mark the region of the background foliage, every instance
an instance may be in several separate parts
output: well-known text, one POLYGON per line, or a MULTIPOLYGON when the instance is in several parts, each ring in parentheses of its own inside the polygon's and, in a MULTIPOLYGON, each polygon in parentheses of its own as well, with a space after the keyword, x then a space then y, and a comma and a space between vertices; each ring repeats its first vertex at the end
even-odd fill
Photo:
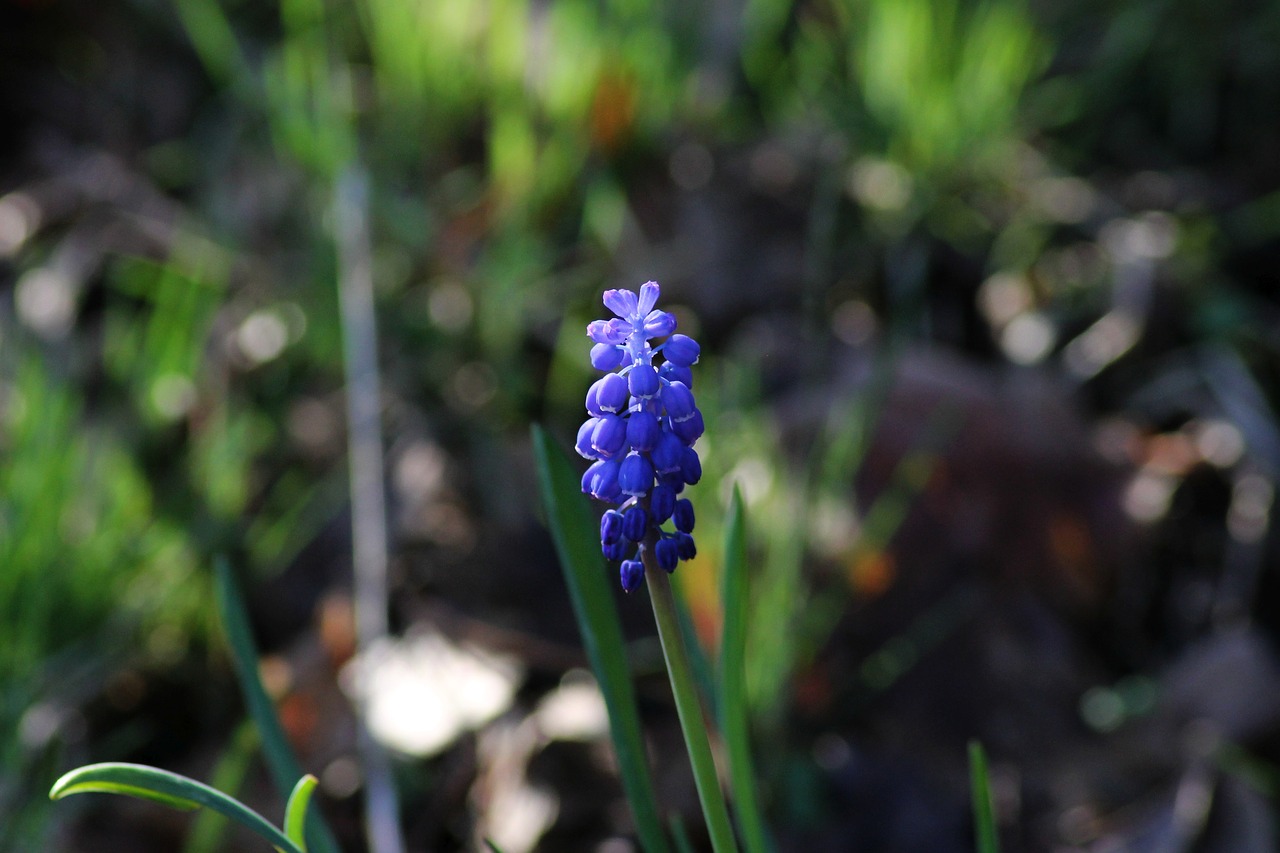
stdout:
MULTIPOLYGON (((283 657, 311 637, 340 665, 349 561, 334 219, 343 174, 367 175, 395 548, 392 618, 402 632, 448 617, 573 647, 566 597, 534 515, 528 422, 568 440, 589 378, 582 325, 597 315, 599 291, 657 278, 706 354, 699 383, 709 426, 699 524, 713 531, 736 482, 746 502, 753 589, 745 689, 757 737, 775 743, 758 768, 772 823, 790 845, 947 850, 963 842, 964 743, 975 735, 987 744, 1005 832, 1031 849, 1235 828, 1234 849, 1272 849, 1279 699, 1254 685, 1274 674, 1276 547, 1272 506, 1280 462, 1277 272, 1280 267, 1280 8, 1260 1, 750 0, 733 4, 496 0, 75 2, 8 2, 0 16, 0 583, 0 733, 0 848, 102 849, 93 838, 144 831, 89 810, 53 823, 42 796, 58 769, 89 759, 209 766, 239 719, 227 656, 211 638, 212 554, 231 553, 255 585, 255 622, 267 652, 283 657), (1175 791, 1205 777, 1218 798, 1197 817, 1174 812, 1175 791), (1161 737, 1185 744, 1170 755, 1148 747, 1161 737), (917 805, 933 817, 904 829, 917 805)), ((427 847, 462 845, 485 814, 465 793, 480 761, 462 745, 447 758, 401 765, 412 839, 427 847)), ((714 638, 718 534, 682 580, 695 625, 714 638)), ((525 706, 547 691, 574 657, 526 655, 525 706)), ((321 788, 355 844, 356 802, 321 777, 321 788)), ((564 823, 559 837, 602 839, 618 829, 601 817, 564 823)), ((325 763, 342 753, 296 718, 293 733, 325 763)), ((295 661, 285 694, 325 716, 295 661)), ((638 673, 652 676, 652 653, 633 622, 638 673)), ((168 825, 132 840, 164 846, 168 825)), ((672 714, 652 698, 655 727, 672 714)))

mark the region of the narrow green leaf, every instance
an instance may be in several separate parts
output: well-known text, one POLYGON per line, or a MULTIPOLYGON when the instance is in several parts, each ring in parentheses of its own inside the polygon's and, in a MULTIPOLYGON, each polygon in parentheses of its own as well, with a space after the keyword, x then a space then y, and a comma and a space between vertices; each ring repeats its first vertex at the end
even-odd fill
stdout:
MULTIPOLYGON (((251 720, 245 719, 237 728, 226 750, 213 769, 209 781, 210 786, 233 797, 241 789, 259 744, 258 733, 251 720)), ((211 853, 223 849, 222 838, 228 825, 227 818, 211 810, 206 810, 199 813, 189 833, 182 853, 211 853)))
POLYGON ((971 740, 968 745, 971 782, 972 807, 975 826, 975 840, 978 853, 999 853, 999 846, 994 807, 990 786, 987 760, 984 749, 977 740, 971 740))
MULTIPOLYGON (((250 715, 261 734, 264 758, 282 797, 290 796, 295 783, 303 774, 272 703, 261 682, 258 670, 258 652, 251 633, 247 613, 239 590, 226 559, 220 556, 215 560, 216 586, 218 608, 231 650, 236 673, 250 715)), ((311 810, 306 820, 309 847, 316 853, 340 853, 337 841, 317 810, 311 810)))
POLYGON ((232 798, 204 784, 175 773, 137 764, 117 763, 103 763, 80 767, 65 774, 54 784, 49 796, 54 800, 80 793, 110 793, 146 799, 183 810, 205 807, 221 813, 268 840, 276 847, 289 853, 305 853, 263 817, 232 798))
POLYGON ((580 477, 564 454, 541 428, 534 424, 532 433, 541 497, 587 655, 605 699, 623 786, 630 803, 642 846, 650 853, 666 853, 670 850, 658 816, 657 803, 647 763, 620 624, 598 547, 599 535, 596 522, 580 489, 580 477))
POLYGON ((305 853, 307 849, 305 837, 305 822, 311 797, 318 783, 317 777, 307 774, 298 780, 288 800, 285 817, 285 832, 288 838, 292 841, 305 853))
POLYGON ((680 813, 672 813, 668 821, 672 838, 676 848, 677 853, 696 853, 689 836, 680 813))
POLYGON ((504 853, 494 842, 487 838, 483 839, 485 844, 489 849, 493 853, 504 853))
POLYGON ((721 580, 723 624, 720 654, 719 702, 721 726, 728 756, 730 782, 737 822, 744 846, 748 853, 765 853, 773 849, 763 825, 750 746, 745 668, 749 589, 747 579, 744 512, 740 491, 735 487, 730 503, 726 528, 725 556, 721 580))

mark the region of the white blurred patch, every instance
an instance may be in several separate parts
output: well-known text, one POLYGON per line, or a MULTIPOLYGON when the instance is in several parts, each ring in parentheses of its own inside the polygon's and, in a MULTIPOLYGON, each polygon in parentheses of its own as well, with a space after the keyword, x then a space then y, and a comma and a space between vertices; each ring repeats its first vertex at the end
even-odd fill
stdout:
POLYGON ((1164 259, 1170 256, 1176 247, 1179 231, 1178 222, 1166 213, 1156 211, 1146 213, 1135 219, 1115 219, 1103 226, 1100 232, 1100 241, 1114 258, 1121 262, 1164 259))
POLYGON ((868 207, 885 211, 899 211, 906 207, 912 196, 912 183, 910 175, 902 166, 890 161, 864 157, 855 162, 849 171, 847 188, 851 196, 868 207))
POLYGON ((190 378, 182 374, 166 373, 156 378, 152 385, 150 393, 152 405, 160 415, 170 420, 176 420, 186 415, 197 400, 196 388, 190 378))
POLYGON ((1239 461, 1245 450, 1244 439, 1239 429, 1232 423, 1221 420, 1195 421, 1192 427, 1192 437, 1198 452, 1205 461, 1218 468, 1229 468, 1239 461))
POLYGON ((1139 323, 1129 312, 1122 309, 1113 309, 1103 316, 1067 345, 1064 351, 1065 364, 1072 374, 1082 379, 1090 378, 1128 351, 1139 339, 1141 328, 1139 323))
POLYGON ((594 679, 584 671, 572 671, 567 673, 560 686, 543 698, 533 716, 541 732, 550 740, 588 741, 607 737, 609 723, 607 709, 602 695, 594 679))
POLYGON ((278 311, 270 309, 261 309, 249 315, 239 326, 235 336, 236 344, 248 361, 255 365, 261 364, 273 360, 282 353, 290 338, 288 325, 278 311))
POLYGON ((1274 485, 1270 480, 1256 473, 1250 473, 1239 477, 1235 482, 1227 520, 1228 531, 1233 538, 1240 542, 1249 543, 1256 543, 1264 537, 1268 529, 1272 505, 1274 501, 1274 485))
POLYGON ((440 634, 431 632, 396 640, 386 639, 343 669, 343 686, 348 692, 363 701, 371 734, 385 746, 407 755, 423 757, 439 753, 463 733, 488 722, 509 708, 523 673, 514 660, 456 644, 440 634))
POLYGON ((773 470, 766 461, 756 457, 748 457, 741 460, 725 477, 722 483, 721 496, 726 505, 731 496, 735 483, 740 490, 743 500, 748 506, 756 504, 768 494, 773 485, 773 470))
POLYGON ((15 191, 0 198, 0 258, 12 257, 19 251, 39 227, 41 216, 40 206, 27 194, 15 191))
POLYGON ((530 784, 526 774, 529 763, 542 744, 535 726, 527 720, 517 725, 506 721, 487 728, 479 736, 477 745, 478 765, 482 769, 471 792, 478 813, 476 848, 481 849, 480 839, 488 839, 507 853, 526 853, 535 847, 543 833, 554 823, 559 811, 559 799, 552 791, 530 784))
POLYGON ((996 327, 1002 326, 1033 306, 1030 287, 1023 276, 1009 272, 998 272, 986 279, 980 287, 977 296, 979 309, 990 324, 996 327))
POLYGON ((322 772, 319 778, 320 787, 327 795, 336 799, 345 799, 355 794, 363 783, 363 777, 359 764, 353 756, 341 756, 328 764, 322 772))
POLYGON ((1130 517, 1139 522, 1154 522, 1165 516, 1168 511, 1172 497, 1178 482, 1176 477, 1149 469, 1142 469, 1130 483, 1123 497, 1123 506, 1130 517))
POLYGON ((815 549, 825 557, 833 559, 850 552, 857 540, 860 530, 858 518, 852 507, 845 501, 832 498, 820 498, 814 501, 809 518, 809 533, 815 549))
POLYGON ((393 481, 401 500, 420 502, 433 498, 439 493, 445 484, 446 458, 444 451, 436 444, 422 440, 416 441, 401 453, 394 467, 393 481))
POLYGON ((18 315, 22 322, 42 337, 50 339, 63 337, 70 329, 74 318, 75 306, 75 288, 73 282, 64 274, 48 267, 39 267, 28 271, 18 281, 16 291, 16 306, 18 315))
POLYGON ((1029 311, 1013 318, 1004 328, 1000 337, 1001 348, 1009 359, 1017 364, 1030 365, 1042 361, 1052 350, 1057 340, 1057 332, 1051 321, 1041 312, 1029 311))

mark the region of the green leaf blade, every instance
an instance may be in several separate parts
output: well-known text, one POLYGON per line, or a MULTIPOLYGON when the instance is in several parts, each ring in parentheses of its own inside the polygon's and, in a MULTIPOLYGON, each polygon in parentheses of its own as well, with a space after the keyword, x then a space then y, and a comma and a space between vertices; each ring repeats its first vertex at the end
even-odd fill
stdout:
POLYGON ((187 811, 202 807, 216 811, 239 823, 288 853, 305 853, 267 820, 238 801, 204 784, 178 774, 142 765, 123 763, 101 763, 78 768, 67 773, 56 782, 48 795, 54 800, 82 793, 106 793, 136 797, 187 811))
POLYGON ((292 841, 305 853, 307 849, 305 838, 305 822, 311 797, 318 783, 317 777, 308 774, 299 779, 293 790, 287 803, 285 819, 285 832, 288 838, 292 841))
POLYGON ((730 782, 736 819, 745 849, 750 853, 768 853, 773 849, 763 823, 751 753, 746 681, 745 677, 749 587, 747 581, 747 567, 744 511, 740 491, 735 487, 730 502, 725 537, 725 556, 721 579, 721 596, 723 611, 723 624, 720 648, 719 696, 717 704, 728 757, 730 782))
POLYGON ((972 739, 968 746, 973 816, 974 820, 976 848, 979 853, 1000 853, 993 798, 991 792, 986 754, 980 742, 972 739))
POLYGON ((586 651, 608 708, 610 728, 625 792, 630 803, 642 846, 650 853, 667 853, 670 849, 658 815, 657 803, 647 763, 620 623, 597 545, 599 535, 593 515, 580 490, 580 478, 567 458, 538 425, 533 426, 532 435, 541 497, 586 651))
MULTIPOLYGON (((291 796, 295 783, 303 774, 272 702, 260 680, 258 669, 258 654, 241 594, 225 558, 220 557, 215 561, 216 587, 218 608, 232 655, 235 670, 249 714, 261 734, 263 754, 268 768, 282 796, 291 796)), ((318 853, 339 853, 340 848, 331 830, 317 811, 312 810, 305 819, 310 847, 318 853)))

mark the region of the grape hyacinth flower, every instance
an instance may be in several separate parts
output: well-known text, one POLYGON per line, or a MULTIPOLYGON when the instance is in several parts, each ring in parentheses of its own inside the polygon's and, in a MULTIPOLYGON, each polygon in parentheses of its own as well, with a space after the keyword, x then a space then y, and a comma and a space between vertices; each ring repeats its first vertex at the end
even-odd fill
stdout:
POLYGON ((601 547, 608 560, 621 560, 620 578, 624 591, 636 590, 643 579, 642 556, 650 548, 658 566, 668 572, 696 554, 693 537, 694 515, 690 500, 676 498, 686 486, 696 484, 701 476, 701 462, 693 446, 705 428, 693 394, 691 365, 699 360, 700 346, 690 337, 675 333, 677 319, 671 314, 655 308, 661 288, 653 281, 643 284, 638 293, 620 289, 605 291, 602 302, 617 316, 588 324, 587 335, 594 343, 590 355, 592 366, 607 373, 590 387, 586 397, 587 419, 579 429, 575 446, 579 454, 593 462, 582 478, 582 491, 619 508, 607 510, 601 524, 601 547), (662 529, 671 520, 675 531, 662 529))

